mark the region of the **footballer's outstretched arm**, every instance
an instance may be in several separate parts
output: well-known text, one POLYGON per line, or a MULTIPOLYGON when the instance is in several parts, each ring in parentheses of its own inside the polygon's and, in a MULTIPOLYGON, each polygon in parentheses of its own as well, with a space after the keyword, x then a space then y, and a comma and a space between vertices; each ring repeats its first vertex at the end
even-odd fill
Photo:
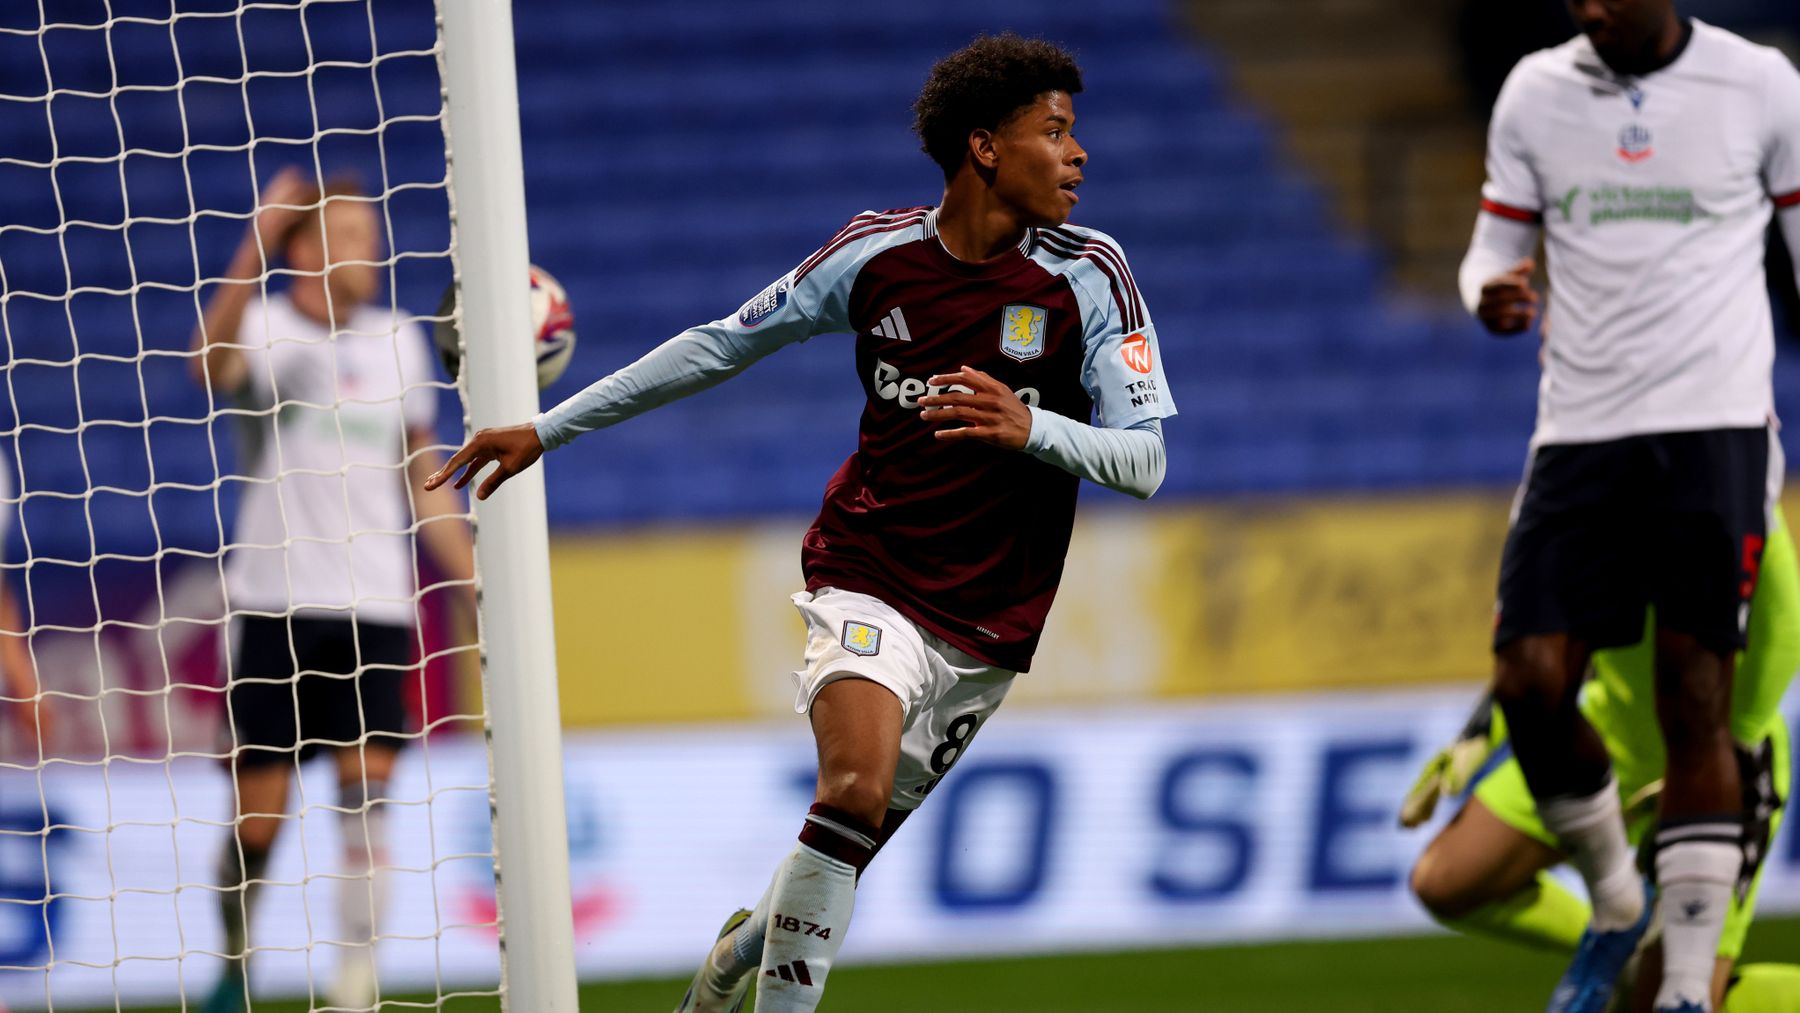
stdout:
POLYGON ((775 329, 747 331, 720 321, 690 329, 670 339, 630 365, 598 381, 536 418, 533 423, 545 451, 555 449, 584 433, 619 423, 649 410, 715 386, 787 344, 805 337, 775 329))
POLYGON ((600 380, 531 421, 513 426, 481 430, 424 484, 432 491, 463 469, 455 488, 462 488, 489 464, 499 465, 476 489, 475 498, 484 500, 509 478, 531 466, 546 452, 592 430, 603 428, 723 382, 781 347, 844 327, 843 297, 838 284, 853 259, 841 254, 824 260, 809 272, 791 271, 744 305, 738 314, 689 329, 662 343, 633 363, 600 380))
POLYGON ((847 280, 860 255, 894 231, 881 229, 857 242, 839 242, 864 216, 858 216, 837 238, 742 306, 737 314, 681 332, 628 366, 600 380, 528 423, 480 431, 443 466, 426 480, 425 488, 432 491, 464 468, 455 485, 461 489, 489 464, 499 465, 475 492, 476 499, 487 499, 505 480, 533 465, 547 450, 555 449, 583 433, 608 426, 723 382, 781 347, 821 334, 846 329, 847 280))
POLYGON ((509 478, 532 466, 544 452, 562 446, 580 434, 613 425, 664 404, 703 391, 739 373, 783 345, 802 339, 774 328, 753 335, 741 334, 719 321, 686 331, 663 343, 633 363, 600 380, 528 423, 480 431, 424 483, 425 490, 434 490, 466 466, 454 487, 461 489, 491 462, 499 466, 475 491, 476 499, 485 499, 509 478))

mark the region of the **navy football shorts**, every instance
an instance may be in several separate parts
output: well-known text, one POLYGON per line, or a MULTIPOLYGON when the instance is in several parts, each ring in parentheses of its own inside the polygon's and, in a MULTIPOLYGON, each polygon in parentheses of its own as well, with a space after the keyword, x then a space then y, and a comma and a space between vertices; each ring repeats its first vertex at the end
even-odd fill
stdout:
POLYGON ((362 743, 398 748, 405 740, 407 720, 401 682, 411 671, 413 631, 410 627, 333 618, 281 618, 242 616, 229 625, 231 667, 227 721, 221 732, 226 748, 239 747, 238 762, 248 766, 310 758, 319 749, 362 743))
POLYGON ((1770 429, 1755 428, 1638 435, 1599 443, 1547 445, 1535 449, 1502 556, 1494 648, 1526 635, 1564 632, 1593 650, 1637 643, 1643 636, 1646 606, 1654 604, 1660 629, 1687 634, 1722 655, 1742 648, 1773 495, 1770 429))

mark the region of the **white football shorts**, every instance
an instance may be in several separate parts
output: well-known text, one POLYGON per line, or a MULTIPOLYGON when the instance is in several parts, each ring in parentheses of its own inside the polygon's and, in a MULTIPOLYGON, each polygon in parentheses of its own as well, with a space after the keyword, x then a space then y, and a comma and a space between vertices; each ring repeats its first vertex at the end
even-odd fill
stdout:
POLYGON ((817 592, 799 592, 791 598, 807 623, 808 637, 803 670, 793 673, 797 686, 795 713, 806 714, 824 686, 843 678, 866 678, 892 691, 903 705, 903 738, 889 807, 914 810, 964 754, 977 731, 1002 702, 1016 673, 986 664, 917 625, 874 596, 827 587, 817 592))

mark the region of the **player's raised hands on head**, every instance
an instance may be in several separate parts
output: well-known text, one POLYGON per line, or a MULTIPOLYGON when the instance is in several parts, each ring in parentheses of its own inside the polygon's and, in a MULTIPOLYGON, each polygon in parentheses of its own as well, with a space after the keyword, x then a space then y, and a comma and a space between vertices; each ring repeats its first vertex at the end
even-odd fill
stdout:
POLYGON ((272 256, 277 252, 288 235, 305 215, 317 212, 309 206, 317 197, 318 191, 306 174, 297 167, 289 166, 279 170, 264 187, 257 199, 257 212, 248 241, 258 242, 261 248, 272 256))
POLYGON ((1523 257, 1507 270, 1487 281, 1482 287, 1476 316, 1490 332, 1501 335, 1513 335, 1528 330, 1537 320, 1540 309, 1540 296, 1531 286, 1531 278, 1536 262, 1530 257, 1523 257))
POLYGON ((425 490, 435 490, 455 475, 454 488, 462 489, 490 464, 497 464, 496 469, 476 488, 475 499, 485 500, 508 479, 527 469, 542 456, 544 449, 533 425, 528 422, 520 425, 480 430, 439 469, 424 481, 425 490))
POLYGON ((927 382, 934 388, 960 387, 968 390, 946 390, 919 398, 921 420, 942 426, 935 434, 939 440, 976 440, 1011 450, 1022 450, 1030 434, 1032 421, 1029 408, 1003 383, 981 370, 962 365, 957 372, 932 376, 927 382))

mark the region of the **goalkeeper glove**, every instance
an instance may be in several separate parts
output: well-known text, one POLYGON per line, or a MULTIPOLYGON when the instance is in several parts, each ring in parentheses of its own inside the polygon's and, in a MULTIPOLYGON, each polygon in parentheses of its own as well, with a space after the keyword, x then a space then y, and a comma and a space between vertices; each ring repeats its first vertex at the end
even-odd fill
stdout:
POLYGON ((1399 824, 1405 828, 1414 828, 1428 821, 1435 811, 1439 799, 1445 794, 1458 795, 1466 791, 1473 777, 1485 763, 1493 749, 1492 698, 1484 693, 1476 708, 1454 742, 1440 750, 1427 761, 1418 778, 1403 800, 1399 812, 1399 824))

